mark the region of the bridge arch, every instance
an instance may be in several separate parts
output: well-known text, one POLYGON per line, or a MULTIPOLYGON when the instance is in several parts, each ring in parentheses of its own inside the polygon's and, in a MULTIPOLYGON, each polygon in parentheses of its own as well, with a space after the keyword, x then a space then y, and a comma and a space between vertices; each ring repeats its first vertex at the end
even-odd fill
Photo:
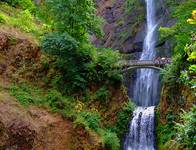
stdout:
POLYGON ((124 73, 134 69, 154 69, 159 71, 164 70, 162 68, 154 66, 130 66, 132 67, 125 68, 121 71, 124 73))

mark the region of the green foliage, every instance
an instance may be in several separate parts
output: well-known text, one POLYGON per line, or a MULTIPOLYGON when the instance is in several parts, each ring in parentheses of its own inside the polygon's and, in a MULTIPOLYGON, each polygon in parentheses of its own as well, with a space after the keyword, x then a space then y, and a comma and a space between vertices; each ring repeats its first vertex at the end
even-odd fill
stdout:
POLYGON ((182 56, 179 54, 180 55, 175 55, 175 56, 172 60, 172 64, 165 67, 163 71, 161 71, 161 75, 163 79, 162 81, 170 87, 173 88, 174 88, 178 85, 175 83, 179 83, 179 81, 180 71, 183 70, 183 69, 186 64, 183 62, 187 60, 185 59, 183 60, 182 56))
POLYGON ((61 109, 65 108, 65 101, 63 100, 66 100, 62 97, 61 93, 60 93, 55 90, 50 90, 48 93, 47 97, 46 97, 50 107, 54 109, 61 109))
MULTIPOLYGON (((55 56, 57 66, 61 73, 61 74, 58 78, 54 78, 56 83, 60 83, 59 88, 64 89, 64 92, 69 93, 77 92, 83 91, 87 88, 90 83, 93 84, 102 83, 106 82, 115 84, 121 81, 122 78, 117 70, 118 53, 108 49, 97 49, 91 45, 88 38, 88 34, 92 34, 100 35, 100 19, 96 15, 96 11, 94 3, 92 0, 76 0, 72 1, 68 0, 48 0, 46 3, 46 8, 50 14, 48 18, 50 23, 52 27, 56 32, 51 33, 46 35, 42 41, 42 45, 43 51, 51 55, 55 56)), ((107 95, 107 93, 102 93, 106 90, 102 90, 101 92, 98 92, 98 97, 100 96, 107 95)))
POLYGON ((33 17, 29 11, 30 10, 26 10, 22 11, 19 15, 20 15, 19 19, 13 22, 13 25, 18 27, 27 32, 36 32, 37 29, 37 31, 40 29, 38 29, 36 24, 34 23, 32 22, 34 22, 34 18, 33 17))
POLYGON ((168 28, 170 27, 160 27, 159 30, 160 34, 161 33, 159 38, 161 38, 159 40, 161 41, 159 42, 170 39, 171 41, 173 37, 176 31, 175 31, 174 27, 168 28))
MULTIPOLYGON (((159 122, 157 124, 156 131, 157 135, 156 135, 159 148, 160 150, 162 146, 163 147, 164 147, 166 143, 174 138, 176 134, 175 125, 174 121, 176 118, 176 117, 171 111, 169 112, 168 113, 166 117, 167 121, 167 123, 163 124, 159 122)), ((158 110, 156 113, 156 120, 160 120, 160 115, 158 110)))
POLYGON ((104 143, 111 149, 114 150, 119 150, 120 144, 119 140, 115 132, 110 132, 112 131, 108 130, 101 126, 101 117, 98 111, 94 110, 95 109, 88 110, 83 103, 79 102, 78 101, 78 105, 75 100, 70 97, 66 97, 64 96, 56 90, 54 89, 45 90, 32 86, 31 86, 26 83, 21 83, 23 84, 13 85, 10 90, 11 95, 15 97, 24 107, 28 107, 30 105, 37 105, 49 107, 52 111, 59 112, 64 116, 74 120, 74 124, 76 125, 80 125, 84 126, 86 130, 92 130, 98 134, 99 134, 104 143))
MULTIPOLYGON (((161 39, 171 38, 174 39, 175 42, 173 43, 174 49, 174 54, 180 53, 182 56, 184 53, 184 48, 190 41, 191 34, 194 29, 194 26, 190 24, 187 23, 187 20, 190 16, 190 11, 192 11, 196 6, 196 4, 192 1, 194 0, 188 0, 184 2, 177 2, 182 4, 178 5, 180 4, 173 4, 171 5, 169 2, 170 8, 172 5, 175 9, 174 10, 174 14, 173 12, 172 17, 177 18, 177 23, 173 26, 170 28, 165 28, 161 27, 160 30, 161 35, 161 39)), ((177 3, 176 1, 175 3, 177 3)))
POLYGON ((159 146, 165 145, 164 144, 172 139, 176 134, 176 129, 175 131, 173 127, 172 129, 169 125, 160 125, 159 127, 158 125, 156 132, 159 133, 158 136, 158 140, 159 146))
POLYGON ((79 48, 79 44, 76 40, 66 33, 53 33, 45 36, 42 43, 42 47, 43 51, 47 53, 57 57, 57 67, 61 70, 62 74, 62 76, 60 79, 61 85, 59 86, 63 86, 66 82, 67 89, 65 86, 65 89, 69 90, 68 93, 75 90, 80 89, 84 89, 86 86, 87 82, 83 73, 85 71, 84 68, 84 64, 90 60, 91 59, 90 52, 84 54, 80 52, 82 47, 79 48))
MULTIPOLYGON (((89 110, 91 111, 83 110, 78 109, 78 112, 74 114, 76 118, 74 122, 75 125, 80 125, 84 126, 87 130, 92 130, 96 132, 101 138, 106 146, 107 147, 112 150, 119 150, 120 148, 120 141, 115 132, 110 131, 112 130, 105 129, 105 128, 101 126, 101 117, 99 113, 95 110, 89 110)), ((81 103, 79 107, 81 107, 82 104, 81 103)))
POLYGON ((118 114, 117 122, 115 126, 114 130, 117 134, 120 139, 122 139, 122 135, 123 137, 124 135, 128 130, 129 128, 128 126, 130 119, 132 116, 135 106, 130 100, 127 104, 126 102, 123 107, 122 108, 122 109, 118 114))
POLYGON ((22 31, 29 33, 33 33, 35 36, 42 35, 45 29, 40 26, 37 25, 36 22, 37 21, 30 11, 31 10, 25 9, 27 10, 21 10, 16 8, 10 7, 10 6, 6 4, 0 3, 0 26, 2 25, 4 26, 17 28, 21 30, 22 31))
POLYGON ((103 102, 107 102, 108 99, 110 95, 110 93, 106 86, 102 86, 99 90, 96 91, 96 99, 102 101, 103 102))
POLYGON ((192 18, 191 18, 186 21, 190 24, 196 24, 196 10, 193 10, 192 14, 192 18))
POLYGON ((11 87, 10 92, 12 96, 16 97, 16 98, 23 106, 27 107, 32 104, 40 105, 44 105, 46 103, 45 98, 44 100, 42 96, 41 98, 41 91, 37 88, 33 88, 30 86, 26 84, 21 84, 18 86, 15 85, 11 87), (36 96, 33 96, 34 95, 36 96))
POLYGON ((106 81, 110 81, 110 83, 118 83, 122 80, 122 76, 118 73, 120 72, 116 69, 118 69, 118 65, 117 63, 120 57, 118 52, 116 52, 110 49, 98 49, 96 54, 94 56, 94 60, 87 64, 87 68, 89 71, 87 74, 88 78, 92 81, 101 82, 106 81))
POLYGON ((108 130, 100 130, 98 131, 102 138, 107 147, 112 150, 120 150, 120 142, 116 134, 115 133, 108 130))
POLYGON ((63 75, 59 78, 60 87, 64 87, 67 93, 69 93, 78 90, 78 89, 83 90, 87 88, 89 82, 94 82, 94 83, 110 81, 112 83, 117 83, 121 81, 122 77, 117 70, 118 66, 117 63, 119 58, 119 54, 109 49, 101 49, 97 51, 94 47, 89 44, 82 43, 78 42, 66 32, 60 33, 55 32, 50 34, 46 35, 42 42, 42 47, 43 51, 51 55, 56 56, 57 63, 57 67, 58 67, 62 74, 63 75))
POLYGON ((194 89, 194 90, 196 89, 195 85, 196 87, 196 81, 195 77, 196 73, 196 67, 195 63, 196 59, 196 35, 193 35, 193 37, 190 44, 188 45, 186 45, 185 50, 186 55, 188 56, 187 60, 188 66, 187 64, 186 70, 185 68, 182 72, 181 70, 181 74, 180 78, 181 82, 190 87, 194 89))
POLYGON ((90 0, 49 0, 45 2, 48 8, 48 12, 51 14, 50 19, 52 19, 53 27, 59 31, 62 32, 66 32, 73 37, 78 40, 86 39, 87 37, 87 33, 93 33, 97 35, 101 35, 100 24, 101 26, 101 19, 96 16, 96 11, 94 1, 90 0))
POLYGON ((23 9, 27 9, 31 11, 35 9, 35 6, 33 2, 31 1, 33 0, 2 0, 0 1, 5 2, 9 4, 14 7, 19 7, 23 9))
POLYGON ((71 117, 74 113, 74 104, 75 104, 72 98, 63 96, 57 91, 53 89, 47 90, 49 91, 44 91, 41 89, 40 88, 29 85, 26 83, 21 83, 23 84, 14 85, 10 88, 10 92, 12 96, 16 97, 16 98, 24 107, 28 107, 30 105, 34 105, 45 106, 51 108, 51 110, 56 112, 60 112, 67 117, 71 117))
POLYGON ((99 113, 95 111, 90 111, 92 112, 86 111, 82 111, 80 112, 79 112, 75 121, 73 122, 76 124, 80 124, 85 125, 85 127, 89 128, 97 132, 97 131, 100 127, 100 120, 101 118, 99 113))
POLYGON ((176 123, 177 135, 177 140, 181 146, 182 145, 183 145, 185 150, 191 150, 195 148, 196 144, 196 140, 195 136, 196 130, 196 107, 195 105, 190 109, 191 110, 187 112, 183 111, 183 112, 180 116, 182 122, 180 123, 176 123))
POLYGON ((193 77, 195 73, 190 74, 189 68, 193 68, 194 70, 194 66, 190 67, 191 64, 192 66, 195 60, 191 60, 192 58, 194 59, 195 51, 194 53, 195 45, 193 41, 192 43, 191 36, 195 28, 195 26, 187 23, 187 20, 190 16, 190 11, 196 7, 196 3, 193 2, 193 0, 189 0, 185 2, 180 2, 183 4, 179 5, 175 4, 175 12, 171 15, 174 17, 178 19, 176 24, 170 28, 160 28, 161 34, 161 39, 164 39, 169 38, 173 40, 173 49, 174 47, 173 56, 173 63, 170 65, 166 67, 165 71, 162 72, 163 76, 163 82, 167 84, 171 88, 175 89, 177 84, 182 83, 192 87, 193 86, 195 81, 192 80, 193 77))
POLYGON ((133 10, 139 7, 141 7, 141 1, 139 0, 126 0, 125 4, 124 5, 124 9, 126 12, 126 14, 130 14, 133 10))
POLYGON ((100 101, 102 105, 103 104, 108 104, 109 102, 110 97, 111 99, 111 94, 109 90, 107 85, 104 85, 100 87, 95 91, 91 91, 88 89, 84 92, 83 101, 87 102, 92 101, 100 101))

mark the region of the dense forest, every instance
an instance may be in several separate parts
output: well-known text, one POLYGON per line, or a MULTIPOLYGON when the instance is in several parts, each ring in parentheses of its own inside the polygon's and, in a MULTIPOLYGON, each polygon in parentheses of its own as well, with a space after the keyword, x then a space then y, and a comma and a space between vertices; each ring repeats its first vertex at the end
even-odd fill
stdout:
MULTIPOLYGON (((124 149, 124 143, 137 107, 133 94, 137 89, 134 85, 137 77, 136 69, 132 69, 124 74, 122 60, 138 60, 145 44, 146 28, 146 4, 149 0, 21 0, 0 0, 0 7, 0 150, 117 150, 124 149)), ((194 150, 196 146, 196 108, 195 104, 196 96, 196 0, 154 0, 156 15, 156 40, 155 47, 157 58, 169 58, 170 62, 160 68, 160 92, 159 97, 160 101, 155 108, 155 127, 154 131, 156 144, 153 149, 150 148, 146 150, 194 150)), ((132 150, 142 150, 140 147, 132 150)))

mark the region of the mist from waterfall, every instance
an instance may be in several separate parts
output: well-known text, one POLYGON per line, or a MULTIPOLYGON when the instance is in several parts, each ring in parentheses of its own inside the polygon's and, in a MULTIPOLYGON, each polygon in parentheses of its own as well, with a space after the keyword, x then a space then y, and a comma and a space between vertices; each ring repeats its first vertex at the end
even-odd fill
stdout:
MULTIPOLYGON (((159 79, 159 73, 152 69, 141 69, 137 71, 137 76, 134 91, 133 101, 135 102, 138 107, 136 109, 133 114, 133 118, 130 124, 129 132, 127 135, 124 145, 124 150, 155 150, 155 146, 154 123, 154 109, 157 104, 158 104, 159 100, 159 91, 160 86, 159 79)), ((143 51, 140 57, 140 60, 151 60, 155 59, 156 55, 155 47, 156 41, 156 33, 157 25, 155 15, 155 0, 145 0, 146 2, 147 18, 147 33, 144 42, 143 51)))

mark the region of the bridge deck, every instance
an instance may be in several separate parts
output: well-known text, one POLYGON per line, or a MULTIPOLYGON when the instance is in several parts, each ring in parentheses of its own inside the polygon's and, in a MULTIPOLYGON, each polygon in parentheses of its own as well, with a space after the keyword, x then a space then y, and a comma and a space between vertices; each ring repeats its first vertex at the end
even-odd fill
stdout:
POLYGON ((161 67, 167 64, 169 64, 172 62, 169 60, 160 61, 154 60, 128 60, 124 61, 121 61, 120 63, 122 67, 127 67, 142 66, 140 67, 145 66, 157 66, 161 67))

